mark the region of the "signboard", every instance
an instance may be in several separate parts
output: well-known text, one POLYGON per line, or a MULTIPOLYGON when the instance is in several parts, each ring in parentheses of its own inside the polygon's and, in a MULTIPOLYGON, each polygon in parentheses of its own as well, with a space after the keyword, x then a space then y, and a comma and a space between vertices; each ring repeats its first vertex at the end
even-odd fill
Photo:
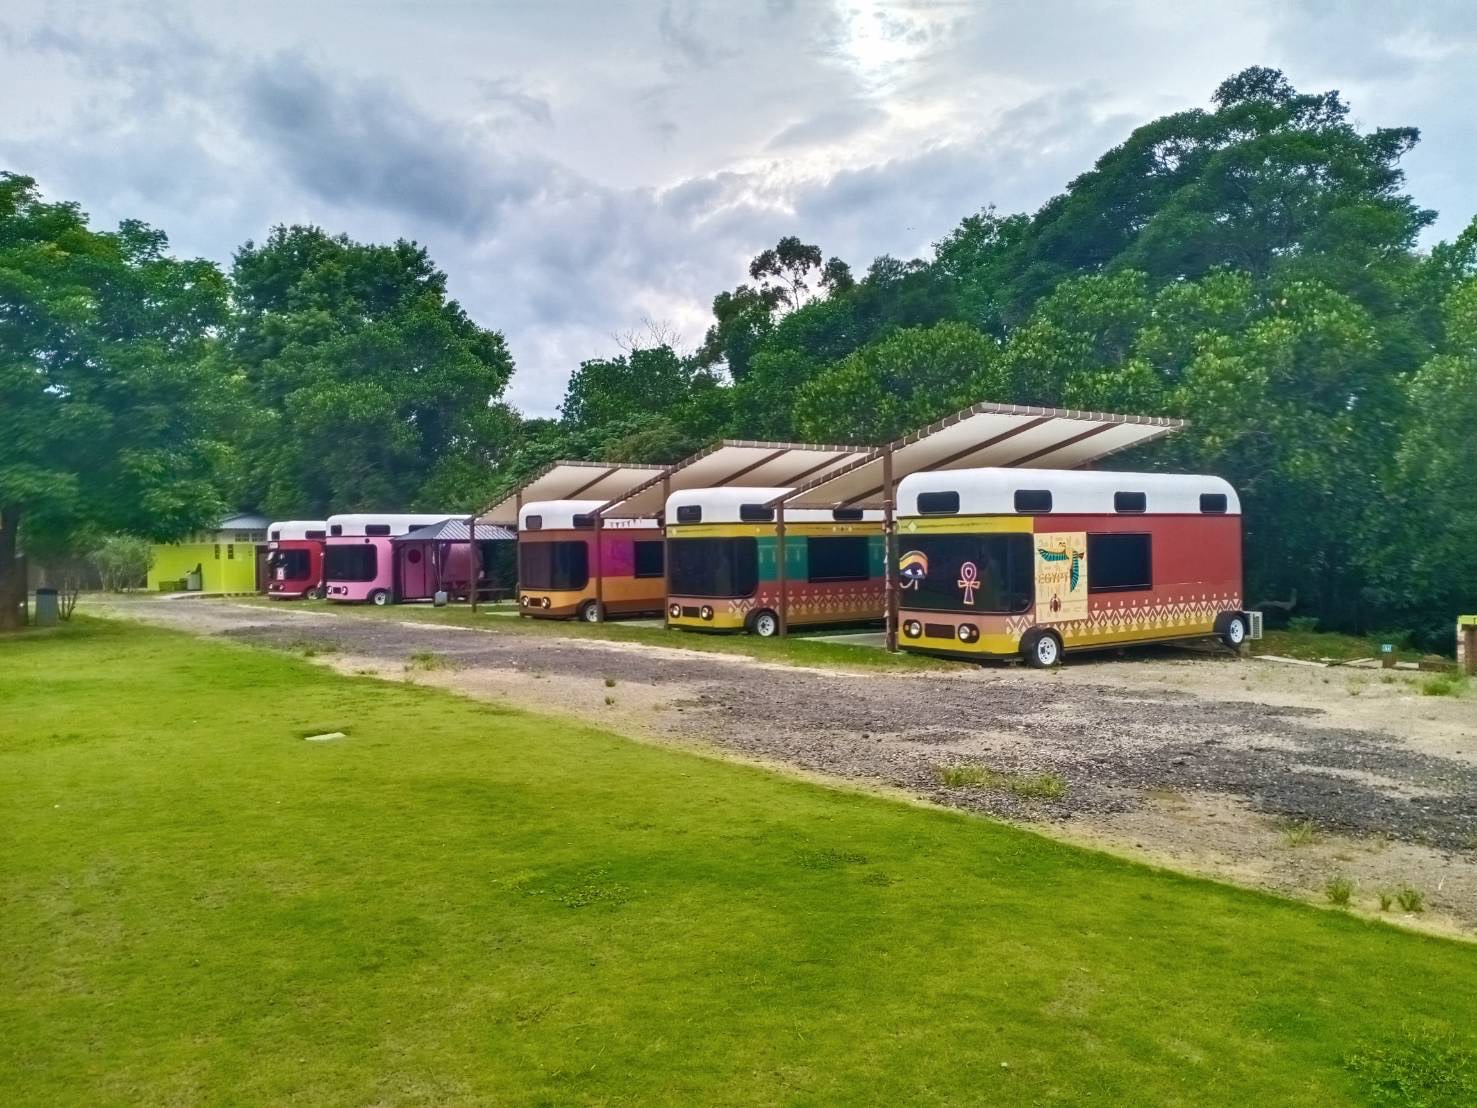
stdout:
POLYGON ((1085 532, 1051 532, 1034 534, 1035 556, 1035 583, 1036 621, 1046 623, 1086 619, 1088 615, 1087 572, 1087 545, 1085 532))

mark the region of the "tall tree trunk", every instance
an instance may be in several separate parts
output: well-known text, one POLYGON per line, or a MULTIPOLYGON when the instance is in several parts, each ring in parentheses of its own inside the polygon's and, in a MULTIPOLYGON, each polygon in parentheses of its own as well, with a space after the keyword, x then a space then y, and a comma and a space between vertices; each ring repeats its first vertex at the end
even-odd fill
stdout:
POLYGON ((0 631, 18 628, 23 620, 21 602, 26 586, 16 555, 18 530, 21 514, 19 507, 0 507, 0 631))

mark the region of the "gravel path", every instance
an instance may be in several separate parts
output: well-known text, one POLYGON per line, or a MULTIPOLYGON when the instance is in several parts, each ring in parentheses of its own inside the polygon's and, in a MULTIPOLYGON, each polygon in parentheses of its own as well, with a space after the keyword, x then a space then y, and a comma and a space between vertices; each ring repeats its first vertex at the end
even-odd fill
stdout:
MULTIPOLYGON (((890 672, 860 675, 760 664, 741 658, 600 642, 470 632, 460 628, 197 601, 128 603, 131 615, 278 649, 328 642, 341 654, 398 668, 414 653, 431 650, 450 662, 455 673, 436 682, 474 693, 494 685, 524 703, 532 672, 551 680, 532 689, 535 702, 562 707, 557 688, 616 681, 624 701, 639 687, 655 732, 703 739, 739 753, 835 775, 897 785, 944 803, 1016 817, 1067 820, 1125 812, 1153 793, 1226 795, 1265 815, 1355 835, 1374 835, 1455 852, 1470 852, 1477 843, 1477 760, 1440 756, 1380 730, 1329 725, 1325 711, 1093 680, 1114 674, 1113 663, 1084 666, 1067 676, 1001 667, 909 674, 890 672), (1068 786, 1060 799, 1025 799, 1001 787, 948 788, 938 783, 940 766, 983 765, 1007 775, 1058 774, 1068 786)), ((1160 663, 1197 672, 1256 668, 1225 655, 1178 656, 1160 663)))

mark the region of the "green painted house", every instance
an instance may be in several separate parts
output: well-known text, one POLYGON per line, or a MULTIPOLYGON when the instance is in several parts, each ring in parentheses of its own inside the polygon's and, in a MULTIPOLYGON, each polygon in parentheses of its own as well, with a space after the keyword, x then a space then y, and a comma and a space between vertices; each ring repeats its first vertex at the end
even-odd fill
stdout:
POLYGON ((154 545, 154 562, 148 573, 148 589, 155 591, 197 591, 215 593, 245 593, 261 591, 261 562, 266 550, 266 532, 270 522, 266 517, 252 513, 239 513, 222 520, 215 530, 192 535, 180 542, 154 545))

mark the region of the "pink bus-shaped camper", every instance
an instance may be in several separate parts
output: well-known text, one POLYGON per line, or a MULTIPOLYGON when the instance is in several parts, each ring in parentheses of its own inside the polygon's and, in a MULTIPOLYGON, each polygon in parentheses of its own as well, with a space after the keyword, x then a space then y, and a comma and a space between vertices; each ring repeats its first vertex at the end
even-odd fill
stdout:
POLYGON ((350 602, 369 602, 381 607, 394 601, 394 552, 391 539, 415 529, 455 517, 457 513, 448 512, 435 514, 351 514, 331 516, 328 521, 328 534, 325 547, 325 581, 327 598, 331 601, 350 602))
POLYGON ((328 525, 326 521, 291 520, 274 522, 268 527, 267 562, 267 595, 273 599, 320 598, 323 594, 323 554, 328 525))

